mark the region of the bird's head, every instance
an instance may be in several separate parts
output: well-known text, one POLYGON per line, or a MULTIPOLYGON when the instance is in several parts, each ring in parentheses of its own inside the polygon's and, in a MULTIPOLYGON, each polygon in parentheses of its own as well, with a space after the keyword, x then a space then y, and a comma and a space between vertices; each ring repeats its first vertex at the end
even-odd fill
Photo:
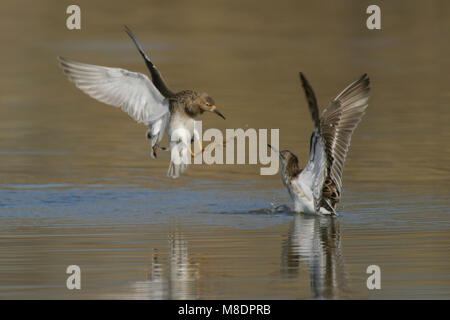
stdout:
POLYGON ((283 175, 287 174, 290 177, 294 177, 300 173, 299 162, 297 156, 290 151, 289 150, 285 150, 279 151, 275 148, 269 144, 268 146, 275 152, 277 152, 279 156, 282 166, 282 170, 281 174, 283 175))
POLYGON ((213 112, 215 113, 222 118, 225 119, 225 118, 222 113, 218 111, 213 98, 206 93, 202 93, 195 99, 194 104, 200 109, 200 113, 202 113, 206 111, 213 112))

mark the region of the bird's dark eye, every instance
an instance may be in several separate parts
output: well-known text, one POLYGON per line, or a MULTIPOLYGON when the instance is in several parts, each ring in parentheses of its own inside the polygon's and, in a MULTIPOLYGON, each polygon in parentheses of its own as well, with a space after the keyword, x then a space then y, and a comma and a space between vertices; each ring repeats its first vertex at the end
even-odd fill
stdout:
POLYGON ((209 106, 211 104, 207 103, 206 102, 206 106, 209 106))

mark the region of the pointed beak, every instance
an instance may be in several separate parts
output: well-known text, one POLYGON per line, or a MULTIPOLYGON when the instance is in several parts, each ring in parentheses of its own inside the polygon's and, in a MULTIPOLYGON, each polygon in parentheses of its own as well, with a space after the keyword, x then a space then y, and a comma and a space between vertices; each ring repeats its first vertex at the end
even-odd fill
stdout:
POLYGON ((274 147, 269 144, 268 145, 274 152, 278 154, 280 159, 283 160, 285 159, 283 158, 281 153, 274 147))
POLYGON ((267 145, 275 152, 279 154, 279 152, 276 148, 271 146, 270 144, 267 145))
POLYGON ((211 112, 213 112, 217 114, 219 116, 225 120, 226 119, 222 113, 218 111, 216 106, 214 104, 211 108, 211 112))

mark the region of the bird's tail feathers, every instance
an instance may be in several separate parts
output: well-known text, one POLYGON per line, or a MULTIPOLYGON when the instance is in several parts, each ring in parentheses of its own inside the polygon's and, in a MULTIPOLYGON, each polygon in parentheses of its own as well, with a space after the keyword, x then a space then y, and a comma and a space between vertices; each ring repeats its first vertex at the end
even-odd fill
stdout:
POLYGON ((177 178, 187 169, 188 165, 183 163, 181 164, 176 164, 172 161, 171 160, 169 167, 167 175, 172 178, 176 179, 177 178))
POLYGON ((171 147, 171 159, 168 171, 168 176, 174 178, 178 178, 187 168, 190 162, 190 155, 186 146, 182 142, 176 144, 171 147))

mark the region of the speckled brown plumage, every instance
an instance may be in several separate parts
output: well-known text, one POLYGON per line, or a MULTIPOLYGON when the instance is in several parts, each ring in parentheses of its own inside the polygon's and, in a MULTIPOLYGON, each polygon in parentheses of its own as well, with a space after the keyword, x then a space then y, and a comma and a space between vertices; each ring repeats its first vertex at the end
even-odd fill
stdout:
POLYGON ((285 162, 285 170, 283 170, 283 174, 288 182, 289 179, 290 180, 294 179, 301 173, 302 169, 300 169, 299 164, 298 158, 291 152, 287 150, 280 151, 280 155, 285 162))
POLYGON ((320 117, 317 100, 313 90, 306 78, 300 72, 300 78, 308 104, 314 127, 310 142, 310 156, 305 168, 300 169, 297 157, 287 149, 279 153, 282 161, 282 179, 296 205, 296 210, 305 210, 309 212, 322 212, 336 214, 335 209, 341 197, 343 168, 353 132, 363 116, 368 104, 370 81, 366 74, 346 87, 329 105, 320 117), (313 211, 311 207, 311 201, 313 201, 313 211))
POLYGON ((206 111, 202 107, 201 103, 207 102, 211 106, 216 105, 214 101, 211 97, 206 94, 200 94, 192 90, 184 90, 173 94, 168 97, 170 104, 169 110, 172 113, 176 111, 184 112, 188 116, 194 118, 206 111))
POLYGON ((329 206, 328 203, 324 200, 326 199, 330 200, 331 205, 332 209, 336 209, 337 205, 337 204, 340 200, 340 193, 335 183, 329 178, 326 178, 322 190, 322 197, 324 198, 321 202, 321 206, 327 208, 327 210, 329 206))

